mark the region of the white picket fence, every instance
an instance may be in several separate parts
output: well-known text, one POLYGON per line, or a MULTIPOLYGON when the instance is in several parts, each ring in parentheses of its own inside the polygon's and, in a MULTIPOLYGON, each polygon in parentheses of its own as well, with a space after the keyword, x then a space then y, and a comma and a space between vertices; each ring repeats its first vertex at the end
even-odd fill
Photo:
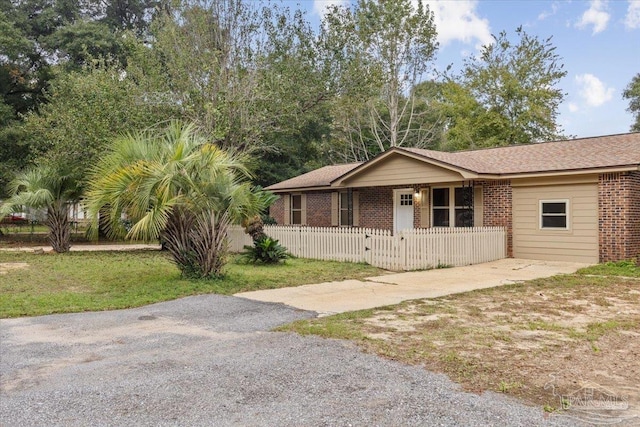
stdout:
MULTIPOLYGON (((357 228, 281 226, 265 226, 265 233, 280 242, 293 256, 313 259, 357 262, 364 262, 377 267, 395 271, 427 269, 442 266, 458 266, 474 264, 506 258, 506 233, 503 227, 444 228, 413 229, 394 234, 387 230, 357 228)), ((229 236, 230 249, 234 252, 241 252, 244 245, 251 245, 251 239, 241 227, 232 227, 229 236)))

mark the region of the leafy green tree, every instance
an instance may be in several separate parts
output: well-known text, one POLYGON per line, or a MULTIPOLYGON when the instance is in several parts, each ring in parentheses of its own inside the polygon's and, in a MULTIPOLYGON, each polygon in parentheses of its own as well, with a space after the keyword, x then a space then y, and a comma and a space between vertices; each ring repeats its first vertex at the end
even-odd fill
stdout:
MULTIPOLYGON (((98 3, 99 7, 97 11, 101 22, 105 23, 110 29, 129 31, 135 33, 137 37, 143 37, 147 35, 150 26, 156 16, 160 13, 171 10, 171 5, 172 1, 168 0, 110 0, 112 1, 98 3)), ((88 3, 95 4, 93 1, 88 3)))
POLYGON ((460 76, 450 83, 445 98, 445 111, 449 117, 447 145, 456 149, 535 142, 562 138, 562 130, 557 122, 558 108, 566 95, 556 86, 566 74, 550 38, 542 40, 528 34, 520 27, 515 31, 520 40, 517 44, 510 41, 505 31, 494 37, 494 43, 483 47, 480 56, 468 59, 460 76))
POLYGON ((224 148, 245 152, 251 151, 258 155, 271 151, 277 152, 284 147, 272 146, 282 140, 279 135, 294 133, 305 127, 313 109, 326 98, 324 83, 318 69, 316 50, 314 44, 315 34, 301 12, 294 12, 276 5, 238 0, 196 1, 184 3, 161 15, 152 27, 154 41, 150 53, 159 57, 167 83, 166 88, 182 107, 184 117, 193 122, 224 148))
POLYGON ((70 204, 78 201, 80 197, 80 189, 75 177, 62 169, 42 166, 20 173, 10 184, 10 193, 11 197, 0 205, 0 217, 25 207, 36 209, 46 209, 47 213, 45 223, 49 230, 48 238, 55 252, 61 253, 69 251, 71 226, 68 214, 70 204))
POLYGON ((629 100, 629 106, 627 110, 628 111, 635 116, 635 123, 631 126, 630 130, 633 132, 640 132, 640 73, 637 73, 625 89, 623 93, 623 99, 629 100))
POLYGON ((46 39, 49 50, 56 52, 58 57, 63 60, 64 68, 71 70, 77 70, 89 65, 94 58, 117 58, 121 62, 126 63, 126 53, 120 35, 115 33, 105 23, 87 20, 79 20, 73 23, 63 26, 46 39))
POLYGON ((117 140, 109 153, 101 159, 90 181, 87 203, 96 230, 99 217, 111 235, 144 240, 161 239, 185 277, 212 278, 221 275, 227 254, 226 239, 229 226, 251 217, 266 208, 273 199, 269 194, 253 189, 246 180, 249 176, 239 157, 222 150, 197 133, 194 126, 173 122, 163 133, 145 132, 132 133, 117 140), (134 223, 129 231, 124 228, 121 219, 125 215, 134 223))
POLYGON ((427 73, 433 69, 433 59, 437 50, 436 31, 431 10, 421 2, 416 3, 409 0, 378 1, 372 0, 360 0, 353 8, 335 7, 325 16, 322 27, 323 34, 321 38, 326 48, 333 52, 336 58, 338 86, 343 90, 336 99, 334 113, 337 117, 334 123, 338 136, 345 140, 345 151, 356 160, 362 160, 391 147, 409 145, 423 147, 431 144, 433 134, 424 131, 434 124, 420 122, 420 102, 414 90, 419 83, 426 81, 427 73), (352 135, 357 135, 357 142, 352 135))
POLYGON ((48 145, 41 146, 41 132, 35 136, 30 133, 33 129, 22 126, 23 117, 35 112, 51 99, 52 90, 50 84, 54 78, 66 78, 65 74, 71 70, 79 71, 96 65, 95 59, 117 58, 121 64, 126 64, 131 51, 130 39, 137 37, 142 41, 147 35, 147 29, 157 11, 166 9, 168 2, 163 0, 110 0, 98 2, 87 0, 0 0, 0 197, 4 197, 6 185, 18 171, 33 163, 35 157, 47 149, 48 145))
POLYGON ((318 166, 320 142, 329 131, 329 117, 326 113, 326 106, 333 93, 324 76, 332 67, 316 44, 316 35, 302 12, 271 4, 234 0, 186 2, 160 17, 152 27, 153 41, 142 61, 153 62, 159 84, 156 91, 178 102, 182 108, 182 115, 223 148, 250 154, 247 165, 255 173, 257 185, 269 185, 318 166))
POLYGON ((162 14, 153 26, 154 39, 153 52, 161 57, 169 84, 168 88, 183 107, 184 118, 197 124, 199 128, 226 149, 246 150, 261 143, 260 132, 266 119, 256 106, 261 93, 258 89, 258 76, 255 64, 255 59, 261 47, 257 37, 260 26, 259 16, 251 4, 237 0, 186 2, 178 6, 170 13, 162 14))
POLYGON ((47 94, 47 103, 42 105, 39 112, 28 115, 25 120, 24 129, 47 165, 68 164, 75 176, 84 177, 97 162, 112 140, 126 131, 147 128, 159 122, 179 116, 179 106, 163 103, 158 104, 148 99, 149 89, 115 64, 102 63, 92 68, 81 71, 62 73, 52 84, 47 94))
POLYGON ((495 109, 487 110, 475 97, 470 89, 453 80, 448 80, 443 83, 441 97, 436 103, 436 107, 440 112, 444 122, 448 124, 439 148, 448 151, 455 151, 505 145, 503 138, 506 122, 503 116, 495 109))

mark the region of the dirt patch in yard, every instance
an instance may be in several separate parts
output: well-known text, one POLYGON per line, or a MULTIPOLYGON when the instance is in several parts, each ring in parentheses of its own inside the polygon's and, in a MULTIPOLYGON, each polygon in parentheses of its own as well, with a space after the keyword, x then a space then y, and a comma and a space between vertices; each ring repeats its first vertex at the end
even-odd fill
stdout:
POLYGON ((402 362, 424 366, 427 370, 444 372, 469 391, 480 392, 486 390, 507 393, 541 406, 548 410, 575 408, 584 400, 585 392, 593 402, 598 399, 627 405, 622 412, 609 411, 605 414, 640 421, 640 280, 636 278, 598 277, 567 275, 429 300, 408 301, 399 305, 299 323, 291 327, 299 332, 354 339, 367 350, 402 362))
POLYGON ((0 263, 0 275, 7 274, 9 271, 14 270, 24 269, 28 267, 28 264, 23 262, 10 262, 6 263, 0 263))

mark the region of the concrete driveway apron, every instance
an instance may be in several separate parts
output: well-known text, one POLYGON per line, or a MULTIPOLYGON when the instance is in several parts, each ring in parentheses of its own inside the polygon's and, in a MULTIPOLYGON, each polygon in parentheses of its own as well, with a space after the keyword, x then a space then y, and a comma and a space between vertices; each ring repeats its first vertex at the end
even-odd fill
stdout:
POLYGON ((286 288, 238 293, 235 296, 266 302, 279 302, 293 307, 317 312, 321 316, 400 303, 406 300, 425 298, 434 298, 451 294, 511 284, 533 279, 553 276, 559 274, 569 274, 588 265, 580 263, 534 260, 509 258, 482 264, 452 268, 399 273, 391 273, 361 280, 349 280, 286 288))

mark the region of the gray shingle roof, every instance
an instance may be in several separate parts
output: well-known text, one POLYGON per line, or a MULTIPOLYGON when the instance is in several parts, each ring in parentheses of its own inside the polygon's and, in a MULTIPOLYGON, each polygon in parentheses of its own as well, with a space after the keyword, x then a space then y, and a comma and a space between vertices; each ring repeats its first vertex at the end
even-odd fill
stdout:
MULTIPOLYGON (((464 169, 482 175, 503 175, 570 171, 635 166, 640 166, 640 133, 623 134, 568 140, 455 152, 444 152, 412 148, 400 148, 396 151, 407 152, 454 167, 464 169)), ((331 182, 351 171, 364 163, 350 163, 323 167, 313 171, 267 187, 270 190, 299 189, 330 186, 331 182)))

